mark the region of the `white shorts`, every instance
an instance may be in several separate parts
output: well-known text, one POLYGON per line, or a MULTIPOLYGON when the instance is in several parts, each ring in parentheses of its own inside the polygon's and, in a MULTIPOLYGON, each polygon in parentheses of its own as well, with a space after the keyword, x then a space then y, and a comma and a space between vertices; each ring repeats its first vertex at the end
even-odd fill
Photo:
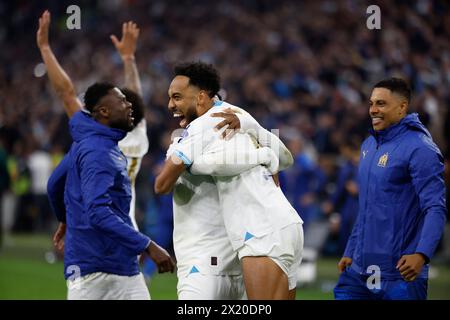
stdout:
POLYGON ((179 300, 242 300, 247 299, 242 275, 206 275, 199 273, 192 273, 178 280, 177 290, 179 300))
POLYGON ((240 261, 244 256, 266 256, 271 258, 283 271, 288 276, 289 290, 295 289, 297 281, 297 272, 302 259, 304 239, 302 223, 294 223, 272 233, 259 237, 254 237, 244 242, 244 246, 237 250, 240 261))
POLYGON ((67 280, 68 290, 68 300, 150 300, 150 295, 143 276, 141 272, 135 276, 123 276, 99 272, 95 272, 72 280, 67 280))

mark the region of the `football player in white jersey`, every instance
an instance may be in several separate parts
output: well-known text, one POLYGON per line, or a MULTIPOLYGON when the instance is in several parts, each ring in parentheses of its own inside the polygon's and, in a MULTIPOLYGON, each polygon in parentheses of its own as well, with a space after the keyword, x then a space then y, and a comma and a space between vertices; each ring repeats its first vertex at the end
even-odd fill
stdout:
MULTIPOLYGON (((271 173, 261 166, 256 167, 234 177, 213 177, 218 191, 225 227, 233 249, 241 261, 247 295, 249 299, 291 299, 295 297, 296 271, 300 263, 303 245, 303 236, 302 221, 280 190, 271 179, 271 173)), ((206 155, 229 154, 243 149, 248 150, 257 149, 248 134, 236 134, 230 141, 220 140, 219 134, 214 130, 221 120, 210 116, 216 111, 221 113, 232 106, 223 102, 217 102, 214 98, 220 87, 220 79, 215 69, 210 65, 199 63, 192 63, 175 67, 175 76, 169 88, 169 110, 181 119, 180 126, 186 128, 181 140, 172 149, 172 155, 165 163, 162 171, 155 181, 155 192, 166 193, 177 187, 178 179, 194 166, 210 166, 201 159, 206 155)), ((257 128, 254 136, 258 142, 274 140, 272 135, 248 115, 241 112, 239 119, 246 119, 243 123, 252 123, 251 128, 257 128)), ((289 151, 282 151, 280 155, 280 163, 288 166, 293 163, 289 151)), ((280 141, 277 145, 287 150, 280 141)))
MULTIPOLYGON (((177 272, 178 280, 177 291, 179 300, 217 300, 222 299, 231 300, 242 299, 246 298, 241 268, 237 254, 230 243, 223 219, 217 186, 211 174, 222 176, 236 175, 261 164, 266 165, 273 171, 278 170, 278 159, 274 151, 269 148, 262 148, 236 154, 249 160, 237 166, 229 166, 226 161, 220 162, 214 160, 223 158, 224 154, 220 152, 199 157, 198 163, 209 162, 210 165, 192 165, 189 172, 183 172, 177 181, 173 189, 173 202, 174 224, 173 240, 175 253, 177 260, 177 272)), ((167 157, 170 157, 180 138, 176 138, 167 152, 167 157)))
MULTIPOLYGON (((204 174, 211 171, 219 175, 238 174, 248 168, 261 164, 267 164, 270 168, 274 162, 277 169, 277 159, 274 152, 267 148, 262 148, 254 157, 255 161, 237 168, 228 168, 224 165, 196 166, 191 166, 191 173, 185 172, 180 176, 173 189, 173 202, 174 224, 173 240, 175 253, 177 260, 177 272, 178 280, 177 291, 179 300, 233 300, 245 298, 245 291, 240 264, 236 253, 232 247, 225 229, 216 182, 212 177, 204 174)), ((170 156, 177 143, 175 142, 169 149, 167 155, 170 156)), ((252 157, 251 152, 247 156, 252 157)))
MULTIPOLYGON (((132 198, 130 206, 130 216, 136 231, 138 228, 135 217, 135 180, 140 167, 143 156, 147 153, 149 147, 149 143, 147 135, 146 123, 144 115, 144 105, 142 99, 142 90, 139 76, 135 60, 135 54, 139 31, 136 24, 130 21, 122 24, 122 38, 119 40, 112 34, 111 39, 119 54, 124 65, 125 81, 125 88, 121 90, 127 98, 132 104, 134 123, 135 127, 123 140, 119 141, 119 148, 127 158, 127 169, 131 182, 132 194, 132 198)), ((76 112, 82 109, 82 103, 78 97, 73 83, 70 78, 61 66, 53 53, 48 40, 50 21, 50 14, 48 11, 43 14, 42 24, 39 28, 37 34, 37 44, 40 50, 42 58, 46 66, 50 81, 55 90, 57 95, 63 102, 64 108, 69 118, 76 112)), ((54 241, 58 247, 62 247, 65 227, 64 224, 60 224, 54 236, 54 241)))

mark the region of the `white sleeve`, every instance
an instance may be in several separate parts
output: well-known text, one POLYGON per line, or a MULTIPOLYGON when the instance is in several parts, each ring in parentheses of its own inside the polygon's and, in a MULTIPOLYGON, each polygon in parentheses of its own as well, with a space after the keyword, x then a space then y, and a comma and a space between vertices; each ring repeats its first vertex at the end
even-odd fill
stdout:
POLYGON ((279 170, 281 171, 289 167, 294 163, 293 158, 291 153, 281 140, 276 135, 262 127, 251 115, 244 111, 245 112, 236 113, 240 121, 241 125, 241 130, 249 134, 255 138, 262 147, 268 147, 273 150, 279 159, 279 170))
POLYGON ((195 175, 228 176, 233 176, 238 175, 259 165, 263 165, 267 167, 270 173, 274 174, 278 172, 279 162, 278 158, 273 150, 264 146, 263 148, 244 150, 234 150, 232 155, 230 158, 230 153, 225 150, 203 154, 190 166, 190 172, 195 175), (237 163, 235 159, 241 159, 237 163))
POLYGON ((190 124, 184 131, 177 143, 173 146, 172 151, 174 155, 181 159, 188 169, 194 161, 203 154, 205 149, 209 146, 214 139, 214 135, 218 135, 216 131, 213 130, 214 126, 210 123, 211 121, 203 123, 203 121, 195 121, 190 124))

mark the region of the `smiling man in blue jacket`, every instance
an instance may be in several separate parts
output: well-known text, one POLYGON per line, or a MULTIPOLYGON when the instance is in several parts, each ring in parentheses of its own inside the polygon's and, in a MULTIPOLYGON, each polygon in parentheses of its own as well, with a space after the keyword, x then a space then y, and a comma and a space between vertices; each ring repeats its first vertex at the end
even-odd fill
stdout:
POLYGON ((376 84, 372 92, 369 111, 373 128, 370 136, 362 143, 358 176, 360 189, 359 196, 359 211, 357 220, 343 256, 338 265, 341 274, 334 291, 335 299, 362 299, 366 300, 379 299, 427 299, 428 265, 434 253, 443 232, 446 213, 443 157, 428 131, 420 121, 416 113, 407 114, 411 93, 409 86, 404 80, 397 78, 390 78, 376 84))
POLYGON ((49 197, 60 221, 66 220, 66 236, 64 253, 65 276, 68 281, 68 299, 150 299, 149 294, 143 277, 138 268, 138 255, 148 253, 158 266, 160 272, 174 271, 174 264, 166 250, 160 247, 146 236, 134 229, 129 214, 131 195, 131 186, 127 171, 127 160, 118 147, 118 141, 124 138, 127 132, 133 128, 131 105, 119 89, 109 83, 96 83, 88 88, 85 94, 85 107, 88 112, 76 112, 70 120, 70 129, 74 142, 68 154, 57 168, 49 181, 48 187, 49 197), (61 191, 64 190, 64 208, 61 201, 61 191))

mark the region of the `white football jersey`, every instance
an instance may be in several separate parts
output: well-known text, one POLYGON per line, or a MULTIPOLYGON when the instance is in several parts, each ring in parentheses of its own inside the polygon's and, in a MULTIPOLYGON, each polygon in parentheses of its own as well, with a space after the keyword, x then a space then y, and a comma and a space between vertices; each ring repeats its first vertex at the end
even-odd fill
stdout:
POLYGON ((135 185, 135 181, 140 168, 143 156, 148 152, 149 145, 146 122, 144 117, 133 130, 127 133, 126 137, 119 142, 118 145, 123 154, 127 157, 127 171, 130 178, 132 195, 132 199, 130 205, 130 211, 129 213, 134 227, 137 231, 138 228, 135 217, 135 204, 136 198, 135 185))
MULTIPOLYGON (((276 186, 268 170, 262 166, 258 166, 239 175, 231 177, 214 177, 219 195, 222 214, 229 238, 234 249, 236 250, 243 246, 244 242, 250 238, 263 236, 290 224, 303 222, 296 211, 287 200, 280 188, 276 186)), ((220 134, 213 129, 223 119, 209 116, 215 112, 222 112, 225 108, 236 107, 224 102, 219 102, 205 114, 191 122, 186 130, 183 138, 176 147, 175 153, 186 165, 190 165, 202 154, 226 150, 241 150, 245 148, 257 148, 256 144, 248 134, 236 133, 231 140, 221 139, 220 134)))
POLYGON ((185 171, 177 181, 173 193, 173 202, 174 224, 173 238, 175 254, 177 259, 178 278, 186 277, 191 273, 195 273, 219 275, 238 275, 242 273, 237 255, 233 250, 225 229, 223 218, 221 214, 219 198, 217 188, 212 177, 208 176, 192 175, 185 171))

